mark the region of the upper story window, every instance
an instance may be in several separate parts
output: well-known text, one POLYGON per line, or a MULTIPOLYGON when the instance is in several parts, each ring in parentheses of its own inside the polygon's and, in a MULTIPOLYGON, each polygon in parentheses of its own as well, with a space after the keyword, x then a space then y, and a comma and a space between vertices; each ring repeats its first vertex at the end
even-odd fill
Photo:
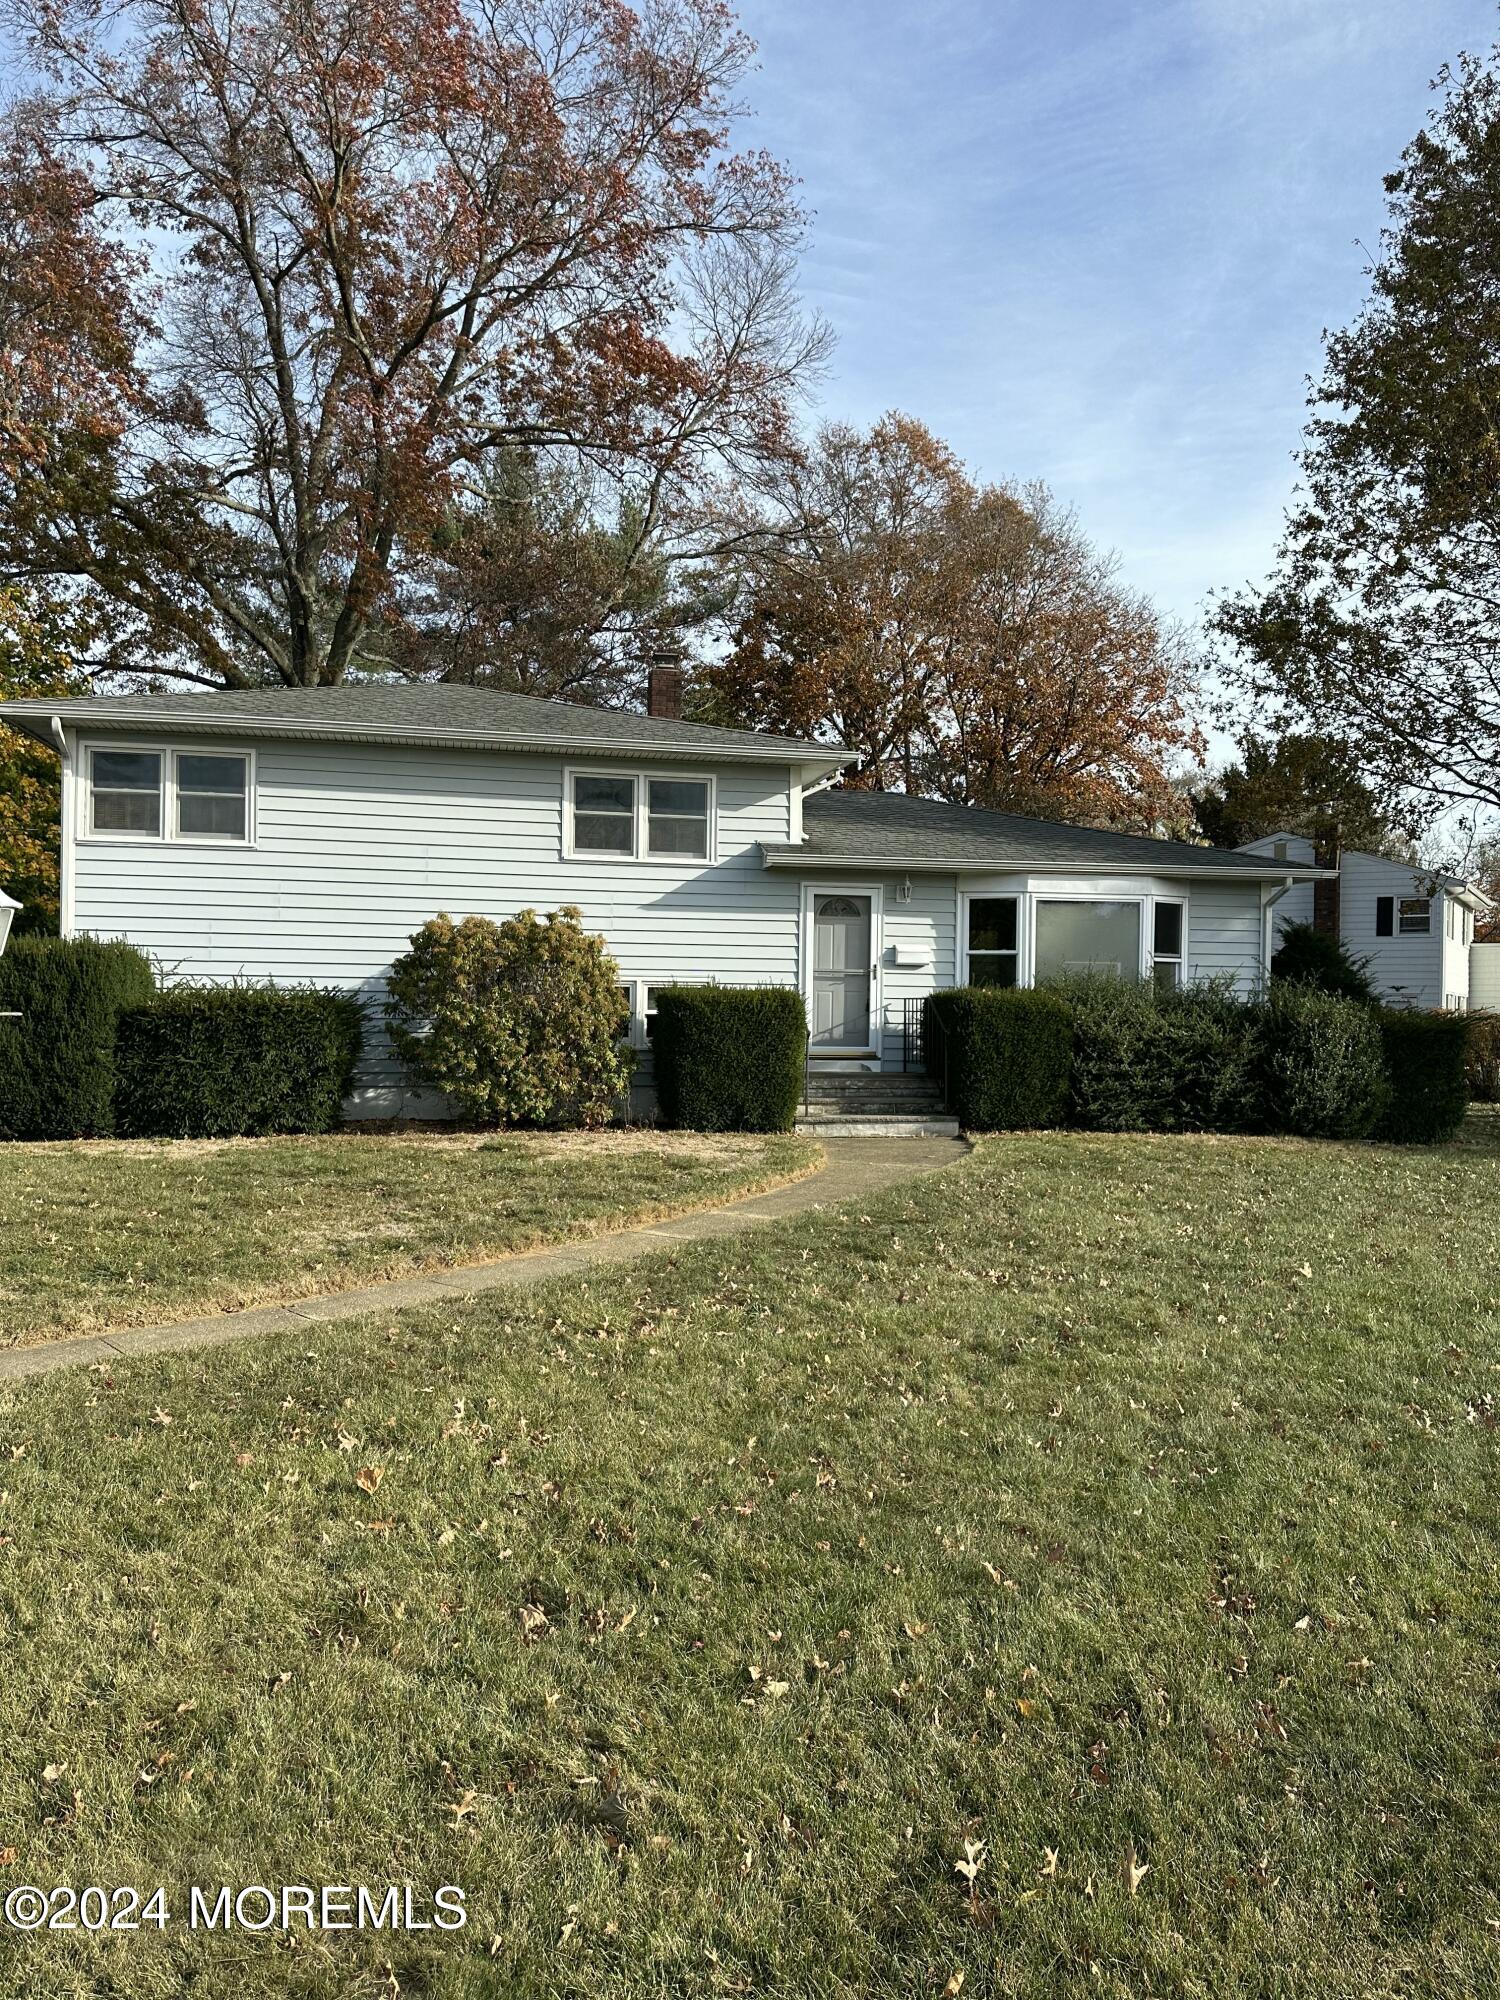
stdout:
POLYGON ((1431 928, 1431 903, 1428 897, 1400 899, 1398 905, 1398 930, 1400 935, 1429 935, 1431 928))
POLYGON ((574 770, 567 776, 567 851, 571 856, 668 861, 709 860, 713 857, 714 787, 712 779, 574 770))
POLYGON ((178 753, 176 760, 176 827, 180 836, 242 841, 247 838, 248 810, 248 773, 245 755, 178 753))
POLYGON ((90 831, 160 837, 163 826, 163 753, 155 751, 95 749, 90 756, 90 831))
POLYGON ((679 856, 706 859, 709 851, 709 786, 705 780, 648 779, 648 849, 651 854, 679 856))
POLYGON ((250 839, 252 759, 248 753, 170 752, 164 749, 95 747, 88 750, 83 825, 88 835, 122 839, 159 839, 243 843, 250 839))

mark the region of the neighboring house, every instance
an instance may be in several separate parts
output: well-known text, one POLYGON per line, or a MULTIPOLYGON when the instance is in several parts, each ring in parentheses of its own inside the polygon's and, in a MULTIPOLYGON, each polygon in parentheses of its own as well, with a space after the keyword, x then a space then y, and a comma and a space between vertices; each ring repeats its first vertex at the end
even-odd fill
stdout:
MULTIPOLYGON (((963 981, 1025 986, 1050 974, 1089 967, 1174 985, 1215 976, 1249 994, 1265 982, 1274 902, 1318 871, 1292 861, 1080 828, 888 794, 824 790, 854 759, 841 747, 692 724, 659 712, 649 715, 605 711, 447 684, 121 696, 4 703, 3 721, 57 746, 63 755, 62 930, 128 939, 154 955, 170 979, 270 978, 346 986, 378 1004, 388 969, 415 929, 438 911, 503 918, 521 908, 575 904, 618 961, 630 1004, 632 1039, 647 1053, 658 987, 673 980, 787 984, 805 995, 817 1062, 901 1070, 925 993, 963 981)), ((404 1086, 377 1037, 352 1110, 374 1117, 441 1109, 404 1086)))
MULTIPOLYGON (((1367 961, 1369 975, 1379 995, 1389 1003, 1422 1009, 1466 1011, 1471 1004, 1471 968, 1476 918, 1491 908, 1489 897, 1464 878, 1366 853, 1349 850, 1341 855, 1337 878, 1325 891, 1342 941, 1356 958, 1367 961)), ((1296 863, 1312 863, 1315 844, 1307 838, 1279 832, 1248 844, 1238 851, 1296 863)), ((1314 922, 1314 884, 1300 882, 1277 904, 1276 937, 1290 924, 1314 922)))

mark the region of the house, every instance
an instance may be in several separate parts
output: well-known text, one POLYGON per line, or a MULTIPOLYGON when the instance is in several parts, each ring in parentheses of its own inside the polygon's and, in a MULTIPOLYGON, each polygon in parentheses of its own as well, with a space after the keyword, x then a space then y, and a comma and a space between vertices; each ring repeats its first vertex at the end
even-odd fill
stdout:
MULTIPOLYGON (((387 970, 417 927, 438 911, 502 918, 520 908, 576 904, 619 962, 646 1088, 656 992, 670 981, 792 984, 806 997, 814 1062, 892 1072, 912 1063, 922 996, 958 982, 1027 985, 1050 974, 1088 967, 1173 985, 1216 976, 1249 994, 1263 985, 1276 902, 1319 873, 1305 862, 1099 831, 888 794, 827 789, 854 760, 843 747, 681 721, 664 673, 647 715, 605 711, 451 684, 123 695, 5 702, 0 718, 59 749, 63 760, 62 929, 133 941, 176 979, 269 978, 340 985, 379 1003, 387 970)), ((442 1105, 407 1087, 377 1039, 350 1110, 358 1116, 431 1115, 442 1105)))
MULTIPOLYGON (((1420 1009, 1465 1011, 1482 996, 1470 992, 1479 961, 1474 954, 1475 924, 1491 907, 1489 898, 1471 882, 1461 877, 1363 852, 1344 851, 1336 873, 1319 886, 1302 880, 1276 905, 1276 940, 1289 924, 1319 922, 1337 933, 1354 958, 1364 960, 1378 995, 1390 1004, 1420 1009)), ((1249 843, 1238 851, 1301 864, 1313 861, 1314 842, 1283 831, 1249 843)))

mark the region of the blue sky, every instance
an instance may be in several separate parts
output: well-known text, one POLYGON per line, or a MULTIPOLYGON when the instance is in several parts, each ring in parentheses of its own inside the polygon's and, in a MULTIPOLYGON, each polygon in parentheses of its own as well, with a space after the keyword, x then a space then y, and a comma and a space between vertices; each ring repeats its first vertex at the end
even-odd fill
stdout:
POLYGON ((1304 378, 1319 367, 1321 331, 1353 317, 1383 216, 1382 179, 1427 112, 1429 80, 1456 52, 1500 40, 1500 10, 1488 0, 836 0, 739 0, 739 18, 760 44, 762 66, 743 94, 757 113, 745 133, 791 165, 815 214, 802 287, 840 336, 820 413, 862 423, 893 407, 926 420, 982 478, 1045 478, 1095 540, 1118 551, 1124 578, 1179 616, 1194 617, 1210 589, 1263 575, 1274 552, 1304 408, 1304 378))

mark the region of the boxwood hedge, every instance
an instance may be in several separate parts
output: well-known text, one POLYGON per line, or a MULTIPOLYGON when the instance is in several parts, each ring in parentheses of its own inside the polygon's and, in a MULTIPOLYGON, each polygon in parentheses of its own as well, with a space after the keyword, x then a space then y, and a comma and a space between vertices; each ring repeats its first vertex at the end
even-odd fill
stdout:
POLYGON ((924 1045, 929 1071, 943 1087, 947 1106, 968 1130, 1039 1129, 1062 1123, 1067 1112, 1074 1026, 1068 1006, 1053 994, 1033 990, 975 987, 935 993, 924 1002, 924 1045))

